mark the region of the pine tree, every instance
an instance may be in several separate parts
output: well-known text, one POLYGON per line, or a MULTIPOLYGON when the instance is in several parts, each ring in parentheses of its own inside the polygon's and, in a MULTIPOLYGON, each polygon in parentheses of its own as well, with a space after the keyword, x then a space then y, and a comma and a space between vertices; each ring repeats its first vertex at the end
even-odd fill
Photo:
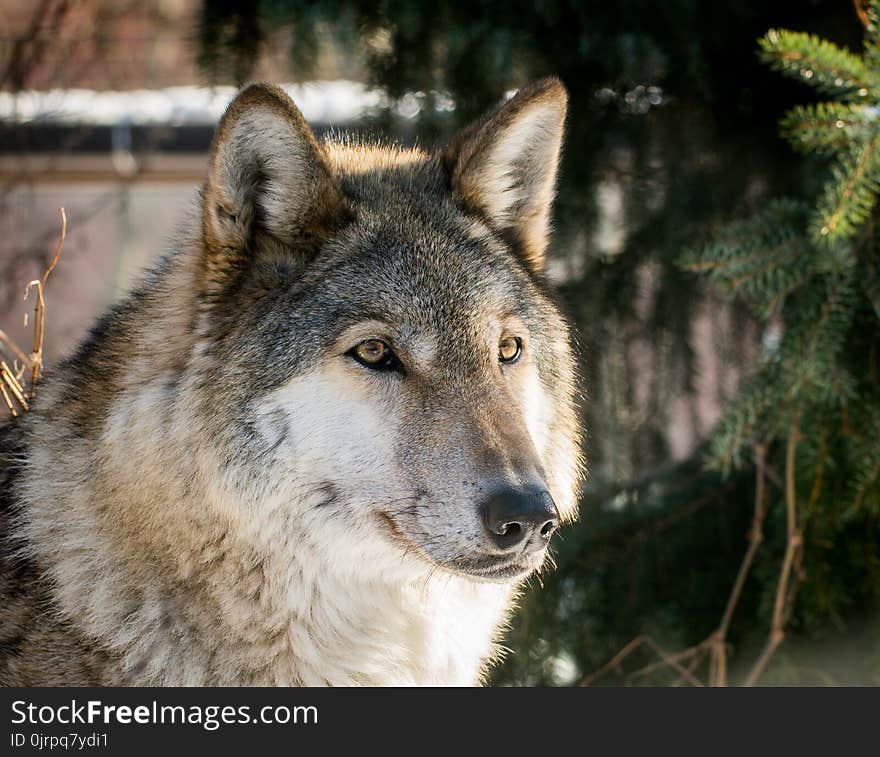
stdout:
POLYGON ((765 573, 765 609, 772 618, 771 638, 752 678, 757 681, 790 621, 823 625, 880 597, 880 266, 880 231, 877 198, 880 191, 880 0, 874 0, 868 10, 861 56, 810 34, 772 29, 760 42, 760 56, 776 70, 814 87, 830 101, 792 108, 781 121, 782 136, 828 173, 815 198, 776 200, 751 217, 728 224, 708 244, 684 254, 684 267, 707 276, 717 287, 747 302, 765 328, 762 360, 723 416, 712 438, 710 466, 724 473, 748 463, 756 450, 767 450, 768 469, 778 471, 769 517, 777 516, 787 536, 781 569, 765 573))

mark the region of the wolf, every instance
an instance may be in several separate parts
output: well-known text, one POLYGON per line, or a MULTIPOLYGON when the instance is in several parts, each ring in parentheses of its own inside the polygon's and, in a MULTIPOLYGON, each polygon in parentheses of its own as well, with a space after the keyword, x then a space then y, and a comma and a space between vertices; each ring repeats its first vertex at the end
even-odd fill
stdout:
POLYGON ((567 101, 564 85, 553 77, 533 83, 434 151, 371 143, 338 134, 319 141, 284 90, 260 83, 240 91, 218 124, 197 209, 179 239, 126 298, 105 314, 76 353, 41 384, 31 411, 0 434, 0 681, 5 685, 471 685, 481 683, 499 653, 498 636, 525 581, 547 561, 548 545, 559 525, 574 518, 582 460, 570 329, 547 284, 545 259, 567 101))

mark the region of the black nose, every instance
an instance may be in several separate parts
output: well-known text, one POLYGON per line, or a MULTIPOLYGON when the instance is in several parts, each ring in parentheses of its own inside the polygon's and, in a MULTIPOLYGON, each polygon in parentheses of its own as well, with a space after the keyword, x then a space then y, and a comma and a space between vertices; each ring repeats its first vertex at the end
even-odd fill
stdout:
POLYGON ((506 487, 492 494, 485 502, 482 511, 483 522, 489 538, 496 547, 508 551, 516 549, 525 543, 527 551, 534 551, 544 548, 559 524, 559 514, 548 491, 519 489, 506 487))

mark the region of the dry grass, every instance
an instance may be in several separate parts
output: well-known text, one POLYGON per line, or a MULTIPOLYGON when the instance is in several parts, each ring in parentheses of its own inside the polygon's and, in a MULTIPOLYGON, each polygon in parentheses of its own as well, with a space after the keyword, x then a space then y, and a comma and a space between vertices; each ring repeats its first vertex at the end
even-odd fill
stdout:
POLYGON ((32 290, 36 291, 33 318, 33 335, 32 348, 29 355, 2 330, 0 330, 0 354, 5 354, 11 364, 4 359, 0 359, 0 393, 10 415, 15 418, 22 412, 26 412, 32 404, 43 369, 43 345, 46 307, 45 292, 47 281, 58 261, 65 242, 67 230, 67 218, 64 208, 60 208, 61 226, 60 237, 54 254, 42 277, 29 282, 25 290, 24 300, 28 300, 32 290), (26 373, 29 377, 29 382, 25 377, 26 373))

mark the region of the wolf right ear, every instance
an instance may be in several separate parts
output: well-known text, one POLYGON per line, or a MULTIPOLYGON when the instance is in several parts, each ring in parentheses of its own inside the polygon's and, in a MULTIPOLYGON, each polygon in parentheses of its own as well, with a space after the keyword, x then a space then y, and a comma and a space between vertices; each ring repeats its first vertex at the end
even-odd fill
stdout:
POLYGON ((321 147, 302 115, 283 90, 266 84, 255 84, 246 88, 233 100, 220 122, 212 146, 208 178, 203 195, 203 229, 206 242, 205 285, 207 289, 223 287, 232 273, 243 269, 249 257, 268 247, 296 254, 308 254, 345 215, 345 201, 321 147))
POLYGON ((444 150, 443 159, 448 171, 452 188, 465 204, 483 216, 487 223, 509 241, 528 267, 538 273, 543 273, 550 223, 550 216, 567 107, 567 93, 559 79, 550 77, 526 86, 494 113, 464 129, 444 150))

